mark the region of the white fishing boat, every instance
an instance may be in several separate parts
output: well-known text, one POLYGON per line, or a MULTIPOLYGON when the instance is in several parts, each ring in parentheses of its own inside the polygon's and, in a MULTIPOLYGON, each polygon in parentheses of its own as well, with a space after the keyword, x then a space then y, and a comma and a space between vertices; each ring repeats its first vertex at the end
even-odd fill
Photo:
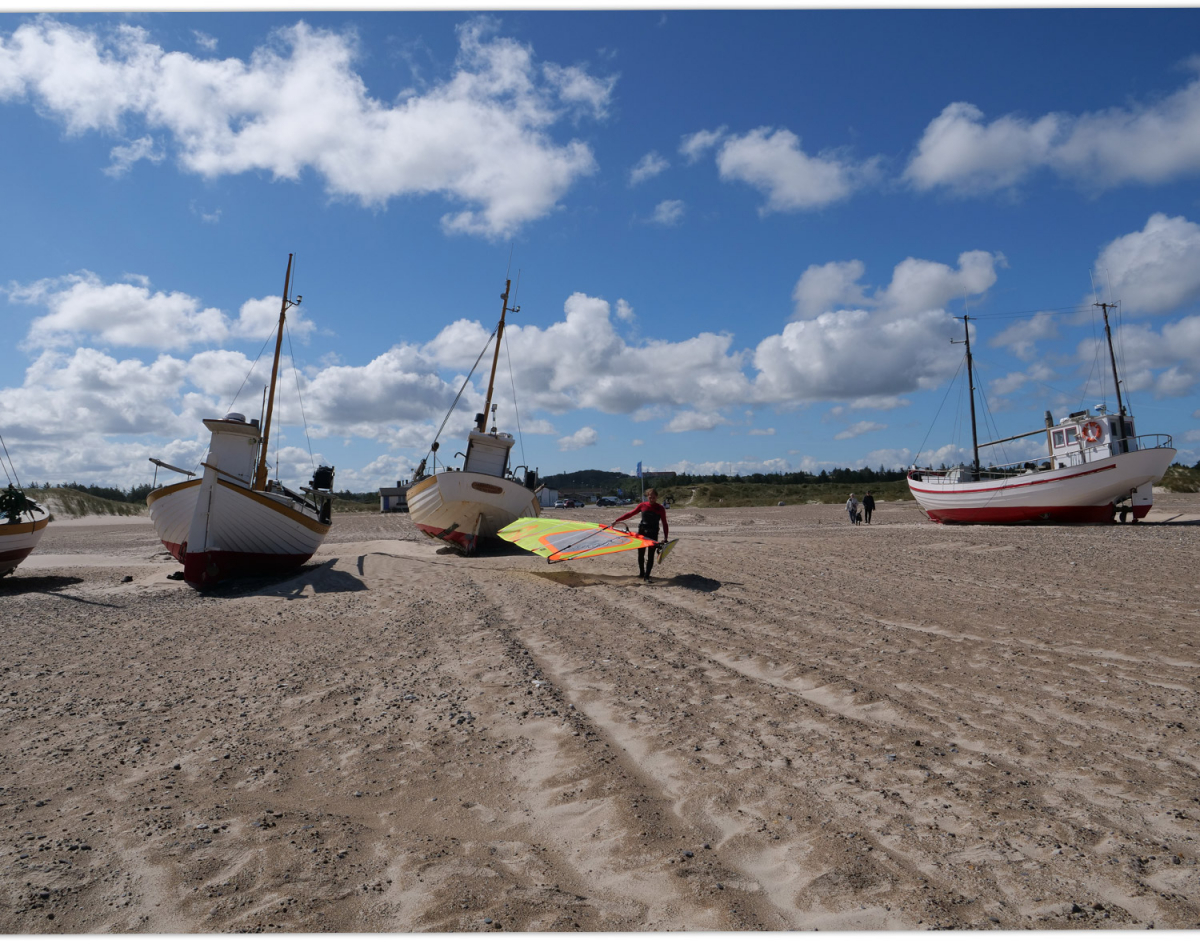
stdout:
MULTIPOLYGON (((315 553, 331 526, 333 467, 320 466, 302 495, 268 479, 268 447, 286 310, 301 300, 289 301, 292 259, 289 255, 270 385, 261 432, 259 421, 237 413, 203 421, 212 435, 202 475, 154 490, 147 497, 150 516, 162 543, 183 566, 184 581, 198 589, 206 589, 223 580, 241 576, 284 573, 302 565, 315 553)), ((156 465, 189 475, 188 471, 151 459, 156 465)))
POLYGON ((1176 454, 1170 435, 1136 435, 1134 417, 1125 411, 1107 314, 1108 304, 1101 302, 1119 411, 1110 414, 1103 404, 1069 414, 1056 422, 1047 410, 1043 428, 981 444, 977 441, 969 319, 964 317, 967 330, 966 350, 974 460, 972 465, 945 470, 911 468, 906 479, 914 499, 932 520, 948 524, 1109 523, 1119 516, 1121 521, 1143 519, 1153 505, 1153 485, 1160 481, 1176 454), (1046 454, 1036 459, 982 467, 979 458, 980 448, 1045 434, 1046 454))
POLYGON ((519 518, 540 516, 541 509, 535 491, 537 472, 518 465, 516 470, 509 468, 510 453, 515 443, 512 435, 487 426, 489 411, 495 421, 495 406, 492 402, 496 370, 507 312, 519 312, 519 307, 508 308, 511 280, 507 280, 502 300, 502 314, 495 333, 495 349, 484 412, 475 415, 475 427, 470 433, 461 468, 436 469, 439 442, 435 441, 430 450, 434 464, 432 475, 425 472, 429 455, 419 464, 406 496, 410 517, 421 531, 432 538, 449 543, 465 554, 474 554, 480 541, 495 537, 498 531, 519 518))
POLYGON ((9 574, 37 547, 49 521, 49 512, 27 498, 22 490, 10 482, 9 487, 0 494, 0 578, 9 574))

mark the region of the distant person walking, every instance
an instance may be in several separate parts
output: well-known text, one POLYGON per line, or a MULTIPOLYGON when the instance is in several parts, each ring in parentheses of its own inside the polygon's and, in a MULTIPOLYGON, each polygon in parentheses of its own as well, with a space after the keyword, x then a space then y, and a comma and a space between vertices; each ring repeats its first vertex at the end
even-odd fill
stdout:
POLYGON ((849 518, 850 524, 857 524, 859 504, 854 494, 851 493, 846 503, 846 508, 849 518))
MULTIPOLYGON (((663 529, 664 541, 670 536, 665 507, 658 502, 658 496, 655 488, 646 491, 644 500, 627 513, 619 517, 613 522, 613 526, 637 514, 641 514, 641 519, 637 530, 638 534, 657 542, 660 521, 663 529)), ((652 546, 638 549, 639 576, 646 582, 650 582, 656 548, 652 546)))
POLYGON ((873 511, 875 507, 875 502, 870 492, 866 491, 862 503, 865 523, 870 525, 873 511))

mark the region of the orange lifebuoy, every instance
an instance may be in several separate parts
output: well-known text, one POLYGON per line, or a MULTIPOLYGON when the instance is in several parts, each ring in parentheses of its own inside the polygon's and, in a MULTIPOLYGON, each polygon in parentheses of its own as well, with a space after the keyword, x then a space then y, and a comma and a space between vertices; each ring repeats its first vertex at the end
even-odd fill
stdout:
POLYGON ((1082 432, 1084 437, 1087 442, 1095 442, 1099 440, 1102 434, 1102 428, 1100 424, 1094 421, 1089 421, 1082 426, 1082 432))

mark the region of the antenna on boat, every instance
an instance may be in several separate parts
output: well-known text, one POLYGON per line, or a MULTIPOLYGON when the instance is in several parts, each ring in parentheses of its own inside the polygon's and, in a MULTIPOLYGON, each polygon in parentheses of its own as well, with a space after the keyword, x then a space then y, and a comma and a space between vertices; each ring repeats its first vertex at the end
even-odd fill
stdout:
POLYGON ((976 472, 980 468, 974 395, 975 391, 973 376, 973 364, 970 346, 970 339, 969 316, 964 314, 963 318, 965 330, 965 341, 958 341, 951 339, 951 343, 964 343, 966 347, 966 359, 970 397, 970 408, 974 466, 976 472))
POLYGON ((496 345, 485 404, 485 410, 480 414, 477 429, 481 433, 486 431, 487 415, 491 411, 495 377, 499 354, 505 323, 505 317, 508 312, 516 313, 521 310, 519 306, 509 307, 508 303, 511 285, 511 279, 506 279, 506 285, 505 292, 501 295, 502 303, 502 312, 496 333, 496 345))
POLYGON ((289 254, 279 320, 276 345, 270 383, 270 388, 266 406, 266 414, 261 437, 259 463, 253 486, 254 490, 261 491, 265 488, 269 460, 268 449, 270 429, 275 397, 275 393, 284 328, 286 311, 292 305, 300 303, 300 296, 293 304, 288 297, 291 280, 294 253, 289 254))
POLYGON ((1097 302, 1093 304, 1102 310, 1107 342, 1109 350, 1111 367, 1113 374, 1119 415, 1123 417, 1126 412, 1121 395, 1120 382, 1114 350, 1113 341, 1108 316, 1108 309, 1117 307, 1114 303, 1097 302))

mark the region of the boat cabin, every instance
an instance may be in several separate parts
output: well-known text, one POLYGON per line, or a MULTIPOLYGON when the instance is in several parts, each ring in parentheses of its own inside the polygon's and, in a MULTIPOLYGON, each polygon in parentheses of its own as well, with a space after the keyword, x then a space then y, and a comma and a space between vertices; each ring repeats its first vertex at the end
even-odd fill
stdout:
POLYGON ((203 419, 204 424, 212 433, 208 456, 205 461, 209 466, 213 466, 222 474, 249 487, 253 481, 260 439, 259 424, 257 418, 248 422, 242 413, 229 413, 220 419, 203 419))
POLYGON ((1072 413, 1052 426, 1047 413, 1047 432, 1051 468, 1065 468, 1137 450, 1137 444, 1133 418, 1127 415, 1109 414, 1104 405, 1097 405, 1094 412, 1086 409, 1072 413))
POLYGON ((499 433, 494 430, 487 432, 481 432, 474 430, 469 433, 467 450, 462 468, 463 472, 468 472, 505 477, 507 469, 509 454, 514 444, 514 437, 508 433, 499 433))

